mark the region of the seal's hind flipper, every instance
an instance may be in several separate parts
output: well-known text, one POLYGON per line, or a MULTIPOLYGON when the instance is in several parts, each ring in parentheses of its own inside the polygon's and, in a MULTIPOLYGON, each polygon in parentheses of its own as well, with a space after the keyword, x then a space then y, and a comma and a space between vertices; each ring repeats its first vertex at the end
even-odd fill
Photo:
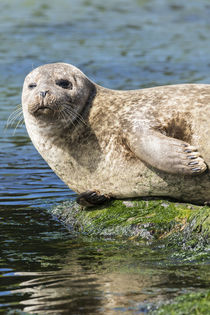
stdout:
POLYGON ((196 148, 188 143, 184 141, 167 136, 157 131, 149 129, 150 130, 140 130, 136 129, 135 132, 135 137, 133 136, 128 139, 128 144, 132 152, 140 159, 146 163, 160 170, 173 174, 194 175, 198 175, 202 173, 207 169, 207 165, 196 148))
POLYGON ((101 195, 94 191, 87 191, 85 192, 80 194, 76 199, 76 201, 79 205, 87 207, 91 207, 103 204, 106 202, 111 200, 111 197, 103 195, 101 195))

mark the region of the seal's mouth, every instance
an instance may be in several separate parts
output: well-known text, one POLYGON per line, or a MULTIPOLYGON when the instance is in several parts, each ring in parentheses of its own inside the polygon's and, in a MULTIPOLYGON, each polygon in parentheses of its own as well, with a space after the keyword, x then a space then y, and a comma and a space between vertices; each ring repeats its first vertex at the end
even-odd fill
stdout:
POLYGON ((47 106, 42 106, 38 107, 35 111, 34 109, 33 114, 37 116, 38 115, 48 114, 53 111, 51 107, 47 106))

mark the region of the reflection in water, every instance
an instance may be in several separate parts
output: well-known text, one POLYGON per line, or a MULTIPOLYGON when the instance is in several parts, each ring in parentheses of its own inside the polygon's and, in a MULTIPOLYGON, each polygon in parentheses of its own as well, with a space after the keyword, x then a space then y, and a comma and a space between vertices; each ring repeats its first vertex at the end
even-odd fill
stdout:
MULTIPOLYGON (((98 273, 97 274, 85 273, 78 265, 71 267, 71 273, 58 273, 55 275, 50 274, 32 281, 28 281, 21 283, 22 289, 17 290, 16 293, 31 293, 31 298, 23 301, 20 303, 25 306, 24 310, 31 313, 39 311, 39 313, 49 311, 49 313, 53 310, 61 312, 67 311, 68 312, 84 312, 90 312, 91 314, 103 312, 108 312, 112 310, 124 311, 132 308, 138 310, 141 306, 145 308, 144 301, 148 298, 148 294, 143 294, 142 289, 150 285, 151 281, 150 276, 143 274, 139 276, 132 274, 110 273, 105 275, 98 273)), ((159 299, 162 294, 158 294, 159 299)))
MULTIPOLYGON (((62 269, 56 272, 36 273, 16 273, 20 278, 35 277, 31 280, 23 280, 20 284, 20 289, 14 290, 13 294, 27 294, 27 298, 21 301, 21 305, 24 306, 24 311, 31 313, 37 312, 40 314, 51 314, 53 311, 57 313, 73 312, 81 314, 87 313, 94 314, 102 313, 111 314, 115 311, 122 312, 133 310, 140 312, 146 312, 166 299, 173 298, 182 287, 182 291, 191 290, 195 279, 198 287, 203 288, 208 287, 208 282, 203 279, 198 280, 200 270, 195 269, 188 279, 189 267, 183 267, 181 273, 178 267, 169 268, 162 266, 155 269, 151 262, 145 263, 145 260, 152 260, 157 253, 139 244, 138 253, 133 258, 134 251, 137 252, 137 246, 131 246, 131 254, 128 247, 122 244, 110 243, 98 243, 93 251, 92 244, 88 243, 82 246, 73 242, 71 245, 74 249, 73 256, 71 251, 67 252, 62 269), (119 255, 113 253, 118 246, 122 247, 119 255), (112 258, 107 258, 112 251, 112 258)), ((160 252, 160 258, 163 258, 162 254, 160 252)))
MULTIPOLYGON (((31 280, 23 280, 20 284, 20 289, 14 290, 13 294, 27 294, 27 298, 21 301, 21 305, 24 306, 24 311, 31 313, 37 312, 40 314, 56 312, 64 313, 73 312, 81 314, 86 313, 93 314, 115 312, 113 311, 124 312, 130 310, 143 311, 147 311, 166 299, 173 298, 182 287, 183 292, 190 287, 193 283, 187 283, 188 268, 183 267, 182 273, 176 268, 172 271, 162 266, 158 269, 154 269, 151 263, 146 266, 141 255, 141 246, 135 258, 128 252, 128 248, 125 247, 117 258, 114 254, 111 259, 107 259, 107 254, 115 248, 116 244, 97 244, 93 254, 90 244, 86 243, 86 254, 80 252, 84 247, 79 248, 73 253, 74 257, 68 252, 62 269, 56 272, 36 273, 16 273, 20 278, 35 277, 31 280), (100 247, 99 255, 97 251, 100 247)), ((149 249, 147 254, 146 249, 142 247, 144 258, 148 259, 153 257, 149 249)), ((208 283, 203 279, 198 282, 198 287, 207 287, 208 283)), ((193 279, 197 281, 200 270, 194 270, 193 279)), ((73 247, 78 246, 78 244, 72 243, 73 247)), ((137 247, 132 247, 132 250, 137 250, 137 247)))

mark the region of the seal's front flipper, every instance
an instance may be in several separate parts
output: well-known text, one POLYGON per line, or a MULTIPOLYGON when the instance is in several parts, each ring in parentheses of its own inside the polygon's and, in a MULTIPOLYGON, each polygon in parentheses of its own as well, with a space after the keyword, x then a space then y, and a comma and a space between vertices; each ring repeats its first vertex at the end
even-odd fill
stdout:
POLYGON ((185 142, 171 137, 166 136, 157 131, 151 130, 141 130, 135 129, 135 136, 128 138, 128 144, 132 152, 136 154, 141 160, 154 167, 165 172, 174 174, 193 175, 197 175, 203 173, 207 169, 207 165, 196 148, 185 142))
POLYGON ((83 193, 82 193, 76 198, 76 202, 82 206, 89 207, 100 205, 106 202, 111 200, 111 197, 103 195, 101 195, 94 191, 87 191, 83 193))

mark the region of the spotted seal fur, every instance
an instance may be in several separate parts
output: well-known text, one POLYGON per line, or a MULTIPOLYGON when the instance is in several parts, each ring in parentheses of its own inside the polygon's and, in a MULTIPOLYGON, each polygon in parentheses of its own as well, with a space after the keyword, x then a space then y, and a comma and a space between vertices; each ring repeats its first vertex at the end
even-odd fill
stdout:
POLYGON ((77 68, 69 64, 61 63, 55 63, 40 66, 27 75, 24 82, 22 97, 22 105, 25 122, 28 133, 34 145, 42 156, 59 177, 73 190, 79 194, 78 202, 87 206, 101 203, 110 198, 129 198, 143 196, 166 196, 196 203, 204 203, 210 200, 210 175, 209 171, 210 161, 210 84, 187 84, 163 86, 144 89, 123 91, 107 89, 94 83, 77 68))

